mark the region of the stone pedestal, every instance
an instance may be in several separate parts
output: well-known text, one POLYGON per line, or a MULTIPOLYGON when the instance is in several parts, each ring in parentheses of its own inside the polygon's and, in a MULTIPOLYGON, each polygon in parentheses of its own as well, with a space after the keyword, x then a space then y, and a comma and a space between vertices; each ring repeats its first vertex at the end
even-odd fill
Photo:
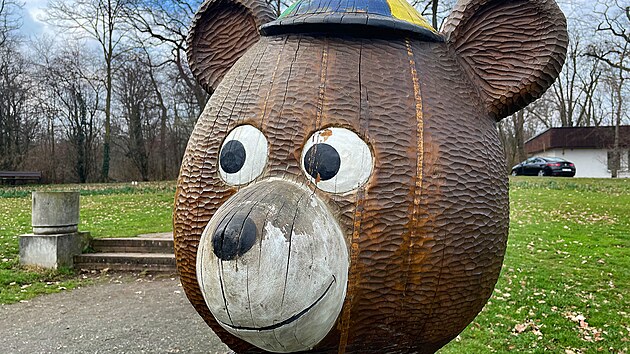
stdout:
POLYGON ((20 235, 19 240, 20 264, 46 268, 57 269, 60 267, 73 267, 73 257, 80 254, 89 237, 89 233, 85 232, 74 232, 76 233, 42 235, 32 234, 20 235))
POLYGON ((90 236, 88 232, 78 232, 79 216, 79 192, 32 192, 32 220, 33 234, 21 235, 19 241, 20 264, 56 269, 60 267, 72 267, 74 256, 80 254, 90 236))

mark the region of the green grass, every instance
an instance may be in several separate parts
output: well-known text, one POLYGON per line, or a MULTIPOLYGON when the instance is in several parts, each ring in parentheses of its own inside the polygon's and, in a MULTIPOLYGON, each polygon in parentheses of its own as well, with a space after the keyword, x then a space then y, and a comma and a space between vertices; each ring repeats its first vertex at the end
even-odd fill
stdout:
MULTIPOLYGON (((511 222, 509 242, 503 269, 494 293, 484 310, 458 338, 446 346, 440 353, 599 353, 627 353, 630 341, 630 253, 630 180, 517 177, 510 180, 511 222)), ((137 234, 170 230, 174 183, 143 183, 138 186, 123 185, 53 186, 45 189, 81 189, 81 230, 90 231, 94 237, 132 236, 137 234)), ((38 294, 70 289, 84 283, 72 272, 36 272, 20 269, 18 265, 17 234, 30 232, 30 188, 0 188, 0 303, 9 303, 30 298, 38 294)))
POLYGON ((19 265, 18 235, 31 232, 31 191, 36 190, 78 190, 81 194, 80 231, 90 231, 92 237, 127 237, 145 233, 162 232, 171 231, 171 217, 175 186, 175 182, 159 182, 157 183, 141 183, 135 187, 128 184, 107 184, 46 186, 0 187, 0 303, 9 303, 26 300, 40 294, 56 292, 77 287, 85 281, 69 270, 54 271, 42 271, 22 269, 19 265))
POLYGON ((528 353, 627 353, 630 339, 630 273, 628 249, 630 245, 630 180, 574 179, 517 177, 510 180, 511 223, 508 247, 502 272, 493 295, 483 311, 456 340, 447 345, 440 353, 505 353, 509 352, 528 353))

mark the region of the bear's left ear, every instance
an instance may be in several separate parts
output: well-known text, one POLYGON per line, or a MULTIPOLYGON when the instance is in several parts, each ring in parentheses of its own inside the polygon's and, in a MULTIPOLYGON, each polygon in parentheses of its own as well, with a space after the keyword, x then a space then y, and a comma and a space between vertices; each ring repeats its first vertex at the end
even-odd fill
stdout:
POLYGON ((540 97, 553 83, 561 71, 565 59, 568 40, 566 19, 554 0, 459 0, 444 26, 443 31, 444 36, 473 85, 477 87, 490 115, 498 121, 507 116, 514 113, 540 97))
POLYGON ((260 37, 258 30, 260 26, 275 19, 275 15, 269 5, 263 0, 205 0, 195 15, 192 24, 187 40, 187 54, 189 67, 196 79, 207 92, 212 93, 227 72, 249 47, 258 41, 260 37))

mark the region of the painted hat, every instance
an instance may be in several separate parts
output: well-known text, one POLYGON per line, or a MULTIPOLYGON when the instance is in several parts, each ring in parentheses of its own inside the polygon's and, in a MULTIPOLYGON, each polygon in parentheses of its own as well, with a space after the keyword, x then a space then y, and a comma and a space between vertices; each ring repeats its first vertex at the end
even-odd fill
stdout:
POLYGON ((261 26, 260 30, 262 35, 272 35, 293 32, 318 31, 339 32, 349 31, 402 32, 420 37, 426 40, 437 41, 444 41, 438 33, 419 12, 405 0, 298 0, 283 12, 276 20, 261 26))

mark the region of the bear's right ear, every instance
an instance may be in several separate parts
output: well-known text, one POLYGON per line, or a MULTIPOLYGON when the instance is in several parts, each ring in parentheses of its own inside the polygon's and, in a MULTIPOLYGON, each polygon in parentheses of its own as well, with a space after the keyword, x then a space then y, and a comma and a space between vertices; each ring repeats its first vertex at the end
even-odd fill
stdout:
POLYGON ((260 36, 258 28, 262 25, 275 19, 274 13, 264 0, 206 0, 195 14, 187 40, 187 54, 189 67, 196 79, 207 92, 212 93, 216 88, 226 73, 245 52, 251 46, 259 40, 260 36))

